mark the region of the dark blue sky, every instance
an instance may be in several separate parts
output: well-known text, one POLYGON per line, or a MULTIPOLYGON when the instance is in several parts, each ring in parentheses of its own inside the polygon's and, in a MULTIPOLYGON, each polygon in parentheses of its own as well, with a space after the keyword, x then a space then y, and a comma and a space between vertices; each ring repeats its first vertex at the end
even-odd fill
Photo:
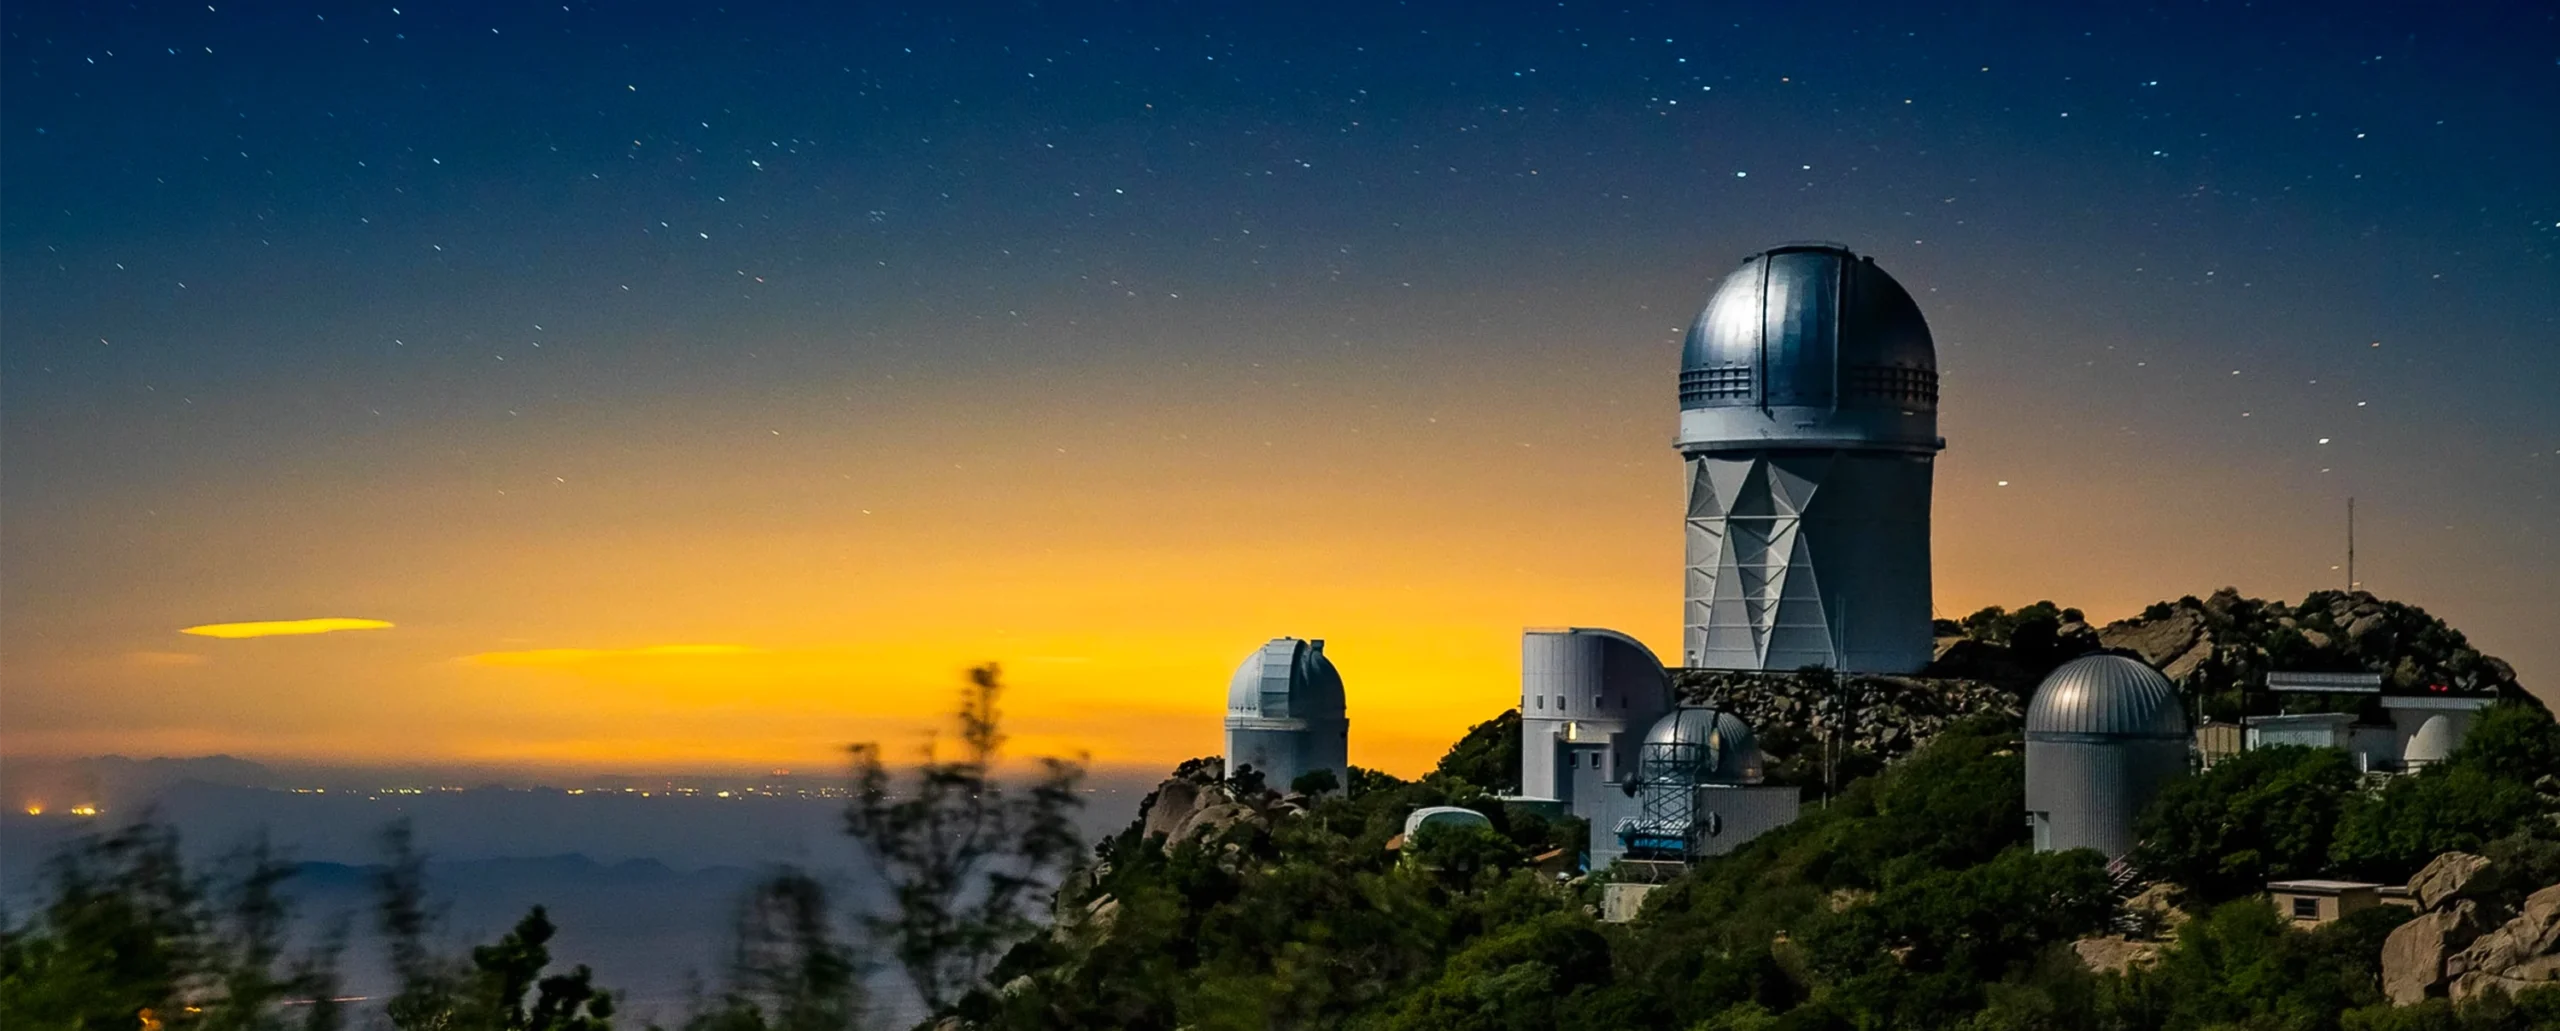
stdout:
MULTIPOLYGON (((1502 447, 1561 447, 1638 482, 1589 533, 1677 548, 1668 499, 1672 338, 1717 276, 1750 251, 1787 239, 1834 238, 1873 255, 1913 289, 1936 328, 1949 390, 1939 500, 1941 609, 2051 595, 2103 615, 2228 583, 2275 596, 2326 585, 2345 497, 2364 506, 2368 586, 2450 616, 2549 693, 2560 655, 2540 629, 2560 555, 2560 21, 2550 5, 1715 5, 744 5, 16 4, 0 15, 0 512, 10 593, 0 645, 111 654, 180 610, 402 604, 361 550, 292 552, 306 517, 442 556, 545 546, 653 512, 685 513, 702 539, 785 527, 823 536, 841 512, 962 503, 898 465, 1012 469, 1053 441, 1094 458, 1071 478, 1137 506, 1195 483, 1321 477, 1362 496, 1396 494, 1424 471, 1482 463, 1486 497, 1562 475, 1502 447), (616 488, 542 509, 438 509, 452 537, 419 542, 420 495, 524 493, 552 482, 616 488), (817 467, 865 461, 840 494, 794 485, 817 467), (1221 451, 1242 440, 1301 457, 1258 471, 1221 451)), ((416 605, 450 628, 474 625, 464 576, 416 605)), ((1394 510, 1426 538, 1444 495, 1424 491, 1394 510)), ((1024 531, 992 525, 954 551, 1010 546, 1024 531)), ((1211 527, 1227 516, 1167 499, 1174 523, 1211 527)), ((1676 569, 1644 603, 1670 618, 1676 569)))

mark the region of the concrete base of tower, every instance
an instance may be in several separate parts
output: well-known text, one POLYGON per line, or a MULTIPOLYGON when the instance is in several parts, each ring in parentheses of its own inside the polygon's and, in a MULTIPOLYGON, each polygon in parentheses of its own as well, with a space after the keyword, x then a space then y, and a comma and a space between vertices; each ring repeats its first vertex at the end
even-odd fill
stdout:
POLYGON ((1853 672, 1912 673, 1932 660, 1930 526, 1933 455, 1905 450, 1756 448, 1690 452, 1688 459, 1687 564, 1683 663, 1698 668, 1788 671, 1810 666, 1853 672))

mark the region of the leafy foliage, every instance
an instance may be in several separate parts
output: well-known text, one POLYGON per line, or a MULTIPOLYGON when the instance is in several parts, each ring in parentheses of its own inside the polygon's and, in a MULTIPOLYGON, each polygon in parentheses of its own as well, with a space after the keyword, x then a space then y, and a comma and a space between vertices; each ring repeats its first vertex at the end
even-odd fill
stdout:
POLYGON ((221 879, 192 875, 181 861, 174 832, 145 823, 79 842, 52 863, 52 900, 37 920, 0 930, 0 1026, 127 1030, 150 1021, 169 1028, 234 1029, 336 1028, 342 1016, 334 1004, 334 953, 327 947, 288 963, 285 954, 291 907, 280 889, 293 870, 261 840, 235 857, 221 879))
POLYGON ((2271 879, 2310 877, 2330 871, 2332 837, 2341 815, 2358 785, 2359 775, 2344 751, 2295 746, 2258 748, 2223 760, 2201 774, 2170 783, 2137 823, 2136 862, 2146 871, 2198 891, 2206 900, 2219 901, 2256 893, 2271 879))
POLYGON ((608 1031, 613 1008, 611 995, 593 987, 591 971, 582 964, 565 974, 545 976, 550 960, 548 942, 557 931, 542 907, 536 906, 497 942, 472 948, 467 959, 439 954, 428 941, 436 920, 426 901, 423 854, 415 849, 411 828, 405 821, 391 825, 383 835, 388 864, 377 877, 377 911, 399 985, 384 1009, 391 1026, 402 1031, 608 1031))
POLYGON ((715 1005, 695 1015, 684 1024, 686 1031, 832 1031, 862 1026, 864 1000, 854 951, 834 934, 831 902, 823 885, 803 872, 785 868, 760 883, 740 911, 727 990, 715 1005))
POLYGON ((1521 762, 1521 717, 1518 709, 1510 709, 1490 720, 1473 725, 1440 759, 1434 771, 1435 775, 1498 792, 1518 791, 1521 762))
POLYGON ((961 747, 956 758, 945 759, 928 739, 906 794, 897 795, 877 744, 853 746, 855 799, 847 811, 847 831, 894 889, 895 910, 867 918, 928 1008, 940 1011, 981 981, 1005 948, 1037 931, 1029 904, 1030 893, 1053 882, 1082 849, 1070 815, 1082 802, 1075 792, 1083 774, 1081 764, 1053 758, 1041 760, 1042 776, 1020 794, 993 776, 1004 740, 999 725, 1000 670, 991 664, 972 670, 957 711, 961 747))

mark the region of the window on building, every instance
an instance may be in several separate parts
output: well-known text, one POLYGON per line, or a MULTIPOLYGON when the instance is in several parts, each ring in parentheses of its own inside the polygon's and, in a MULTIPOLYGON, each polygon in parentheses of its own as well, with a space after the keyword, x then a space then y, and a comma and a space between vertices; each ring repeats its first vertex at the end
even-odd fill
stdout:
POLYGON ((1540 710, 1545 709, 1545 700, 1544 696, 1535 696, 1535 705, 1540 710))
POLYGON ((2294 918, 2302 920, 2317 920, 2320 916, 2318 900, 2312 897, 2295 897, 2292 901, 2292 914, 2294 918))

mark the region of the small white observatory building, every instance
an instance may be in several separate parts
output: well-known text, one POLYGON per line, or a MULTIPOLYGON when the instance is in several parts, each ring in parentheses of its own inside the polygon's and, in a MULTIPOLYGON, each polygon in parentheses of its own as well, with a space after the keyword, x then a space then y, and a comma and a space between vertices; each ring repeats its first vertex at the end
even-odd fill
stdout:
POLYGON ((1672 706, 1672 690, 1665 668, 1646 646, 1625 634, 1604 628, 1532 629, 1523 633, 1521 715, 1523 796, 1569 803, 1596 797, 1635 770, 1638 737, 1672 706))
POLYGON ((1620 853, 1630 858, 1686 863, 1707 856, 1724 854, 1770 830, 1791 823, 1800 813, 1797 788, 1762 786, 1764 758, 1752 729, 1740 717, 1709 706, 1682 706, 1665 714, 1648 730, 1640 746, 1637 773, 1630 783, 1636 812, 1615 822, 1612 833, 1620 853))
POLYGON ((2057 668, 2042 681, 2028 707, 2025 724, 2025 805, 2035 850, 2045 852, 2089 847, 2115 859, 2135 846, 2134 819, 2167 782, 2188 769, 2189 726, 2175 688, 2167 676, 2139 660, 2114 653, 2077 657, 2057 668))
POLYGON ((1248 767, 1260 774, 1266 787, 1285 794, 1299 777, 1316 770, 1330 770, 1337 785, 1347 786, 1347 719, 1343 680, 1323 651, 1323 641, 1283 637, 1272 640, 1248 656, 1232 676, 1224 725, 1226 772, 1232 778, 1248 767))
POLYGON ((1585 855, 1591 868, 1599 869, 1625 855, 1678 861, 1722 853, 1797 816, 1797 790, 1758 786, 1763 759, 1749 726, 1727 712, 1674 705, 1668 671, 1646 646, 1621 632, 1595 628, 1533 629, 1523 634, 1521 802, 1545 802, 1590 824, 1585 855))

